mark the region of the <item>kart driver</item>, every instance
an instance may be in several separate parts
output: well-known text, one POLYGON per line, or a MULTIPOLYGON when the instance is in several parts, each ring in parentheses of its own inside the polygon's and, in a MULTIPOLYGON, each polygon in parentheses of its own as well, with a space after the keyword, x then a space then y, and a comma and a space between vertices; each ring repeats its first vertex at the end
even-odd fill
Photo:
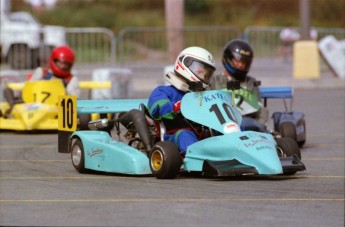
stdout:
POLYGON ((75 55, 73 50, 68 46, 60 46, 55 48, 52 52, 50 56, 49 62, 50 66, 50 71, 46 68, 42 67, 38 67, 34 72, 27 77, 28 81, 44 80, 55 79, 61 79, 63 83, 66 88, 66 93, 69 95, 74 95, 78 97, 80 92, 79 87, 78 81, 77 77, 73 76, 71 72, 73 65, 75 61, 75 55))
MULTIPOLYGON (((42 67, 38 67, 33 73, 28 74, 27 79, 29 81, 45 80, 56 79, 61 79, 66 89, 66 93, 69 95, 74 95, 78 97, 80 93, 79 85, 77 77, 73 76, 71 72, 75 59, 75 55, 73 50, 67 46, 59 46, 54 49, 51 54, 49 59, 50 63, 50 71, 46 68, 42 67)), ((4 88, 4 96, 10 106, 9 110, 5 114, 5 116, 11 113, 14 104, 22 102, 20 98, 16 98, 13 90, 9 88, 4 88)))
POLYGON ((239 39, 235 39, 228 42, 225 47, 223 52, 222 61, 224 68, 223 74, 215 75, 211 78, 211 89, 222 89, 227 88, 227 82, 231 80, 240 81, 241 88, 252 91, 257 96, 260 108, 257 112, 252 113, 248 115, 243 116, 242 125, 241 124, 242 129, 247 130, 262 131, 266 131, 265 123, 267 123, 269 114, 268 109, 264 107, 260 100, 259 90, 260 82, 251 76, 247 75, 250 69, 254 54, 253 50, 249 43, 243 40, 239 39))
POLYGON ((172 142, 176 144, 181 154, 184 156, 188 146, 196 142, 202 138, 202 133, 196 132, 183 118, 180 113, 180 106, 182 97, 189 91, 198 91, 205 90, 209 85, 209 80, 212 76, 215 70, 215 62, 213 56, 206 50, 200 47, 190 47, 183 50, 177 57, 174 67, 174 71, 165 75, 165 79, 172 85, 165 86, 161 85, 154 89, 151 94, 148 101, 148 106, 149 112, 152 118, 161 122, 165 125, 166 133, 163 140, 172 142))

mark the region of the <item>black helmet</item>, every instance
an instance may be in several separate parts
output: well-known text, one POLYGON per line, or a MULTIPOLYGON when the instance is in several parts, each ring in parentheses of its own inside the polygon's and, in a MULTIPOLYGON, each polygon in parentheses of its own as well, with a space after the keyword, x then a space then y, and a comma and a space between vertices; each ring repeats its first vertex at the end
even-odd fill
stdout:
POLYGON ((226 70, 237 80, 244 81, 250 68, 254 54, 250 44, 243 40, 237 39, 236 39, 227 43, 227 44, 224 49, 223 54, 222 62, 226 70), (234 60, 236 60, 236 62, 241 62, 243 66, 239 69, 235 64, 234 60))

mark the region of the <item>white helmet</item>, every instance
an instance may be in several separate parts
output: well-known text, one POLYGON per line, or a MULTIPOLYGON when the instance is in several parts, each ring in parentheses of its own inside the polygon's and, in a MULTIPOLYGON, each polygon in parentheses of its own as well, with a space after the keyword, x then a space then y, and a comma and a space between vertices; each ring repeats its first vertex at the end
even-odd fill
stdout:
POLYGON ((184 91, 193 91, 207 88, 209 86, 209 82, 215 70, 215 61, 212 55, 206 50, 200 47, 190 47, 183 50, 178 56, 175 63, 174 69, 175 73, 168 73, 166 76, 166 80, 178 89, 184 91))

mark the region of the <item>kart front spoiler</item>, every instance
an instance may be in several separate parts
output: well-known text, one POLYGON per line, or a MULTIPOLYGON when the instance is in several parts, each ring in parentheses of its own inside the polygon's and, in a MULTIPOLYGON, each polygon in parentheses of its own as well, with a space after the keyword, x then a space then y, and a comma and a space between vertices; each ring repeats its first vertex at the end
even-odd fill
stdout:
POLYGON ((285 174, 298 172, 296 171, 302 171, 306 170, 306 168, 303 162, 299 159, 297 155, 292 155, 294 156, 286 157, 280 157, 281 165, 282 163, 283 173, 285 174))
MULTIPOLYGON (((218 161, 212 161, 208 160, 204 161, 203 165, 202 172, 204 176, 220 176, 218 177, 226 176, 230 176, 253 175, 258 175, 259 173, 255 167, 244 164, 235 159, 234 160, 218 161)), ((294 173, 298 171, 302 171, 306 170, 306 167, 296 155, 289 157, 280 157, 280 160, 284 174, 294 173)))
POLYGON ((204 161, 202 171, 204 176, 231 176, 250 175, 254 175, 258 174, 258 171, 254 167, 246 165, 242 163, 235 159, 234 160, 218 161, 212 161, 208 160, 204 161))

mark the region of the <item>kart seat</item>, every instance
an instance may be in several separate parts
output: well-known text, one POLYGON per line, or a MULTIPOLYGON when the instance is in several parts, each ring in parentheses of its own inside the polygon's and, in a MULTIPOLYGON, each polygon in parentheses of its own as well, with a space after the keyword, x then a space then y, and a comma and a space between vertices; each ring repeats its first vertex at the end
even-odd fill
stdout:
POLYGON ((126 127, 127 127, 131 124, 133 124, 139 135, 146 149, 147 150, 151 150, 152 146, 152 143, 151 143, 149 130, 146 119, 144 111, 136 109, 132 109, 124 114, 119 118, 115 121, 117 121, 121 123, 126 127))

